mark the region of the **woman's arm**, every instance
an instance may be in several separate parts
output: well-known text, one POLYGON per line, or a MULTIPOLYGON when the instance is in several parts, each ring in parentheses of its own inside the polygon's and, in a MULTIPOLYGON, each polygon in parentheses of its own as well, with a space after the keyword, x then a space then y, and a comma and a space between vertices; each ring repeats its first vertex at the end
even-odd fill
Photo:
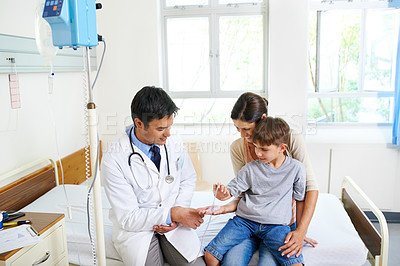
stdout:
MULTIPOLYGON (((307 231, 313 215, 318 197, 318 190, 311 190, 306 193, 305 201, 303 202, 298 201, 296 204, 297 225, 296 230, 289 233, 286 238, 285 241, 286 244, 280 247, 279 251, 283 250, 282 255, 286 255, 289 257, 296 254, 296 257, 300 256, 303 246, 303 242, 305 238, 307 231)), ((311 245, 315 244, 315 241, 311 241, 311 245)))
POLYGON ((317 242, 306 237, 307 230, 313 215, 318 197, 318 185, 316 181, 312 166, 309 158, 304 140, 301 134, 298 133, 293 130, 290 130, 290 138, 288 148, 289 155, 293 158, 303 163, 306 168, 306 197, 304 203, 300 203, 299 210, 296 210, 297 226, 296 230, 288 234, 285 240, 285 245, 278 250, 284 250, 283 255, 291 255, 296 254, 296 256, 300 256, 302 249, 304 239, 308 243, 314 246, 317 242))
POLYGON ((297 215, 298 221, 296 230, 302 231, 305 235, 307 231, 313 215, 318 197, 319 191, 317 190, 307 191, 305 201, 300 203, 300 207, 298 211, 297 210, 297 215))
POLYGON ((288 146, 287 150, 289 154, 289 156, 301 162, 305 165, 306 169, 306 191, 318 190, 318 185, 316 179, 311 162, 309 158, 305 142, 301 134, 298 133, 293 130, 290 130, 290 137, 288 146))

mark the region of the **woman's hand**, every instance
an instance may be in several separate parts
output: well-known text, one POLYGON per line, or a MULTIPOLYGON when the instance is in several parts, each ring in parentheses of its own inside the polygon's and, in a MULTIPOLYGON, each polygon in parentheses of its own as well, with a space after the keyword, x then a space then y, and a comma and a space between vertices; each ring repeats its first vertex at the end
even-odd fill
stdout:
POLYGON ((313 247, 315 247, 318 243, 316 240, 309 238, 306 236, 304 239, 305 242, 309 244, 313 247))
POLYGON ((173 222, 171 224, 167 226, 159 225, 154 225, 153 227, 153 231, 164 234, 165 233, 166 233, 173 230, 177 227, 177 223, 173 222))
POLYGON ((278 250, 279 251, 283 250, 284 251, 280 254, 283 256, 287 255, 287 257, 290 257, 296 254, 296 257, 299 257, 301 255, 303 246, 303 242, 305 238, 305 233, 302 232, 296 229, 297 230, 288 233, 284 241, 285 245, 281 246, 278 250))

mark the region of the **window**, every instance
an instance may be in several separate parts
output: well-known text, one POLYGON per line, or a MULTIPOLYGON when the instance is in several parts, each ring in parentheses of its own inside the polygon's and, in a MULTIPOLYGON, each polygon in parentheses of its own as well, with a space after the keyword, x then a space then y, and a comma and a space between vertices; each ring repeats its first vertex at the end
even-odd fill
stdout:
POLYGON ((265 38, 266 34, 265 0, 162 0, 163 31, 163 86, 169 93, 181 109, 176 121, 181 123, 191 121, 211 122, 224 123, 230 116, 230 110, 239 95, 246 91, 251 91, 262 94, 265 92, 266 54, 265 38))
POLYGON ((375 123, 393 123, 394 88, 394 73, 396 65, 396 52, 400 21, 400 10, 387 7, 388 2, 334 1, 314 1, 310 13, 310 67, 311 79, 308 91, 308 121, 320 123, 332 122, 375 123))

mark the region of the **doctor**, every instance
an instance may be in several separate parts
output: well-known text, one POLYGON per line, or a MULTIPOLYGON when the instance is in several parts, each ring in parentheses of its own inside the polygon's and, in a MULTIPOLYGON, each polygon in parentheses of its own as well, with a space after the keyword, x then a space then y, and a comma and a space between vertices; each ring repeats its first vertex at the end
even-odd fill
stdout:
POLYGON ((106 193, 111 205, 109 216, 113 224, 113 242, 125 265, 163 265, 165 261, 172 265, 205 265, 203 257, 199 257, 200 251, 200 242, 194 230, 203 222, 202 215, 196 210, 190 207, 191 200, 196 181, 196 174, 188 155, 179 139, 170 135, 170 130, 173 123, 173 119, 179 109, 165 91, 160 88, 152 87, 144 87, 135 96, 131 105, 131 113, 134 124, 126 129, 126 133, 116 142, 112 144, 102 160, 102 176, 106 193))

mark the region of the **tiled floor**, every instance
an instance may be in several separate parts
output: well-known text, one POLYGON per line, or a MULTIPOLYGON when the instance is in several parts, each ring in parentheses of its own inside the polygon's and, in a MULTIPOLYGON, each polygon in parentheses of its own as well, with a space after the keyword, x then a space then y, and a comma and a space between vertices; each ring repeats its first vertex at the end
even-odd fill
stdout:
MULTIPOLYGON (((389 253, 388 266, 399 266, 400 264, 400 251, 399 253, 400 247, 400 223, 390 223, 388 224, 389 232, 389 253)), ((363 266, 368 266, 370 265, 368 262, 363 266)))

